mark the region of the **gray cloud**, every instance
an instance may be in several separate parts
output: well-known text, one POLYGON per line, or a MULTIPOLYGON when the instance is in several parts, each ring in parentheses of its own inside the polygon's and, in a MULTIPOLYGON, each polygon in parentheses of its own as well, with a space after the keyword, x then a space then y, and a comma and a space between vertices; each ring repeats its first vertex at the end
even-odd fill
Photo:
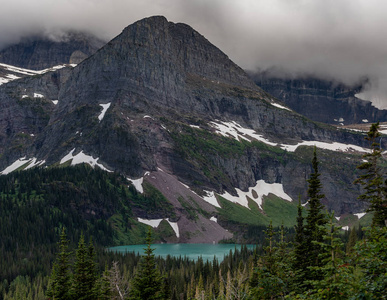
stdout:
POLYGON ((387 42, 385 38, 387 2, 380 0, 213 0, 132 0, 15 0, 3 5, 0 14, 0 47, 16 41, 23 36, 38 32, 57 38, 64 29, 87 30, 104 38, 109 39, 120 33, 123 28, 139 19, 153 15, 163 15, 173 22, 183 22, 189 24, 222 50, 233 60, 243 68, 251 70, 276 69, 291 75, 313 74, 318 77, 337 80, 350 85, 367 76, 371 83, 361 97, 372 98, 379 107, 387 105, 387 42))

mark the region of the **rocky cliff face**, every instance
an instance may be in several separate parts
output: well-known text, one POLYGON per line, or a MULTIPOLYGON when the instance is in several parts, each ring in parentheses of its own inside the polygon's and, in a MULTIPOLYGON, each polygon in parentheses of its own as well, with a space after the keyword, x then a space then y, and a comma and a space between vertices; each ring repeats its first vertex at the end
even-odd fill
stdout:
POLYGON ((68 32, 61 37, 60 40, 50 40, 49 38, 41 37, 30 37, 23 40, 19 43, 14 45, 11 45, 0 51, 0 63, 2 63, 33 70, 40 70, 63 64, 77 64, 84 60, 103 46, 105 42, 89 34, 77 32, 68 32))
POLYGON ((380 110, 373 106, 371 102, 357 98, 356 94, 360 92, 362 87, 360 83, 358 86, 347 86, 343 84, 327 81, 311 77, 307 78, 283 79, 264 73, 250 73, 251 77, 258 86, 286 104, 295 111, 313 120, 335 125, 348 124, 370 123, 379 121, 383 122, 387 120, 387 110, 380 110))
MULTIPOLYGON (((34 158, 48 165, 64 163, 66 157, 84 158, 84 162, 122 173, 131 178, 143 177, 144 173, 149 174, 143 179, 160 189, 176 208, 176 218, 189 234, 184 237, 185 242, 210 241, 214 233, 218 240, 227 235, 225 229, 208 219, 218 213, 213 206, 204 205, 201 197, 208 191, 215 191, 220 194, 227 192, 236 197, 236 188, 246 191, 260 180, 270 184, 277 183, 282 185, 285 192, 295 200, 300 193, 305 201, 306 181, 311 171, 312 147, 301 146, 294 150, 284 150, 284 145, 294 145, 302 142, 311 144, 339 142, 364 146, 364 139, 362 135, 313 122, 281 105, 276 99, 256 86, 246 73, 196 31, 184 24, 175 24, 162 17, 153 17, 136 22, 94 54, 74 68, 68 68, 7 83, 0 87, 0 97, 3 108, 0 112, 2 143, 1 170, 21 157, 34 158), (202 207, 208 220, 200 219, 206 226, 199 226, 199 221, 188 218, 187 205, 196 210, 202 207), (22 140, 18 139, 20 133, 28 134, 22 140), (238 130, 239 140, 235 139, 238 130), (52 101, 58 100, 56 106, 52 101)), ((351 186, 356 174, 356 165, 361 159, 360 154, 319 150, 326 205, 338 214, 359 212, 365 205, 357 202, 358 187, 351 186)))

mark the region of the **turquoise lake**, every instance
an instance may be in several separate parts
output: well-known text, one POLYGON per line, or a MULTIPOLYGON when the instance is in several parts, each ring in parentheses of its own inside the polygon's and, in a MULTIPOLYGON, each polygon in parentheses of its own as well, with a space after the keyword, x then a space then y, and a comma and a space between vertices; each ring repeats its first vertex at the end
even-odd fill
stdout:
MULTIPOLYGON (((192 260, 196 260, 201 257, 205 260, 212 260, 215 256, 219 262, 224 259, 224 255, 229 253, 231 250, 240 249, 242 245, 236 244, 152 244, 152 249, 156 249, 154 251, 155 256, 160 256, 165 258, 168 255, 176 257, 183 256, 181 257, 186 257, 192 260)), ((143 255, 144 253, 144 249, 148 245, 128 245, 126 246, 122 246, 112 247, 108 249, 116 252, 134 252, 143 255)), ((255 245, 246 245, 248 249, 254 249, 255 245)))

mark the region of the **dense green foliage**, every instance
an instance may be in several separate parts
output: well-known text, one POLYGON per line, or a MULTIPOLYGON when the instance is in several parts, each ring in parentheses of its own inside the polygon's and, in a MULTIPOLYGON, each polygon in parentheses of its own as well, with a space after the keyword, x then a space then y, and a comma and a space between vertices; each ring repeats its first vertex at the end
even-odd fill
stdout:
POLYGON ((382 176, 380 167, 381 153, 380 145, 377 141, 381 134, 379 132, 379 123, 373 124, 372 125, 365 138, 369 141, 371 152, 364 155, 364 162, 357 168, 363 171, 363 172, 355 182, 364 186, 364 193, 358 197, 360 199, 369 202, 369 211, 375 212, 374 214, 372 222, 374 226, 385 226, 387 219, 387 188, 382 176))
POLYGON ((111 246, 132 243, 141 243, 145 242, 146 225, 137 222, 133 217, 133 209, 139 214, 150 214, 157 210, 162 214, 172 215, 172 206, 155 188, 145 185, 145 195, 137 193, 133 186, 128 186, 128 181, 118 174, 110 173, 84 165, 73 167, 28 170, 20 172, 15 172, 5 176, 0 176, 0 256, 0 279, 11 281, 19 275, 34 277, 37 273, 47 274, 56 248, 56 244, 63 227, 67 229, 71 245, 75 245, 83 231, 86 239, 93 236, 97 244, 103 246, 111 246))

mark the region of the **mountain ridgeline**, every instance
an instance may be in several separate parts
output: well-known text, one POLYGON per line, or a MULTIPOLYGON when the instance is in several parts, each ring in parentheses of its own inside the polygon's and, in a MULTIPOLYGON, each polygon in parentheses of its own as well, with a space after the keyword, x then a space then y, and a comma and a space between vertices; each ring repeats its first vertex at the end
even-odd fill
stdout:
POLYGON ((8 46, 0 50, 0 62, 5 64, 33 70, 41 70, 63 64, 77 64, 96 52, 101 47, 106 43, 104 41, 90 34, 80 32, 70 31, 61 34, 54 38, 50 38, 42 36, 36 36, 23 38, 18 44, 8 46))
MULTIPOLYGON (((307 178, 311 174, 312 144, 336 142, 358 146, 367 146, 361 133, 351 132, 315 122, 287 108, 280 102, 255 84, 246 73, 200 34, 187 25, 169 22, 163 17, 158 16, 141 20, 125 28, 121 34, 76 66, 20 79, 0 86, 0 169, 4 170, 19 159, 21 169, 37 162, 45 166, 59 166, 66 162, 76 164, 78 159, 87 157, 84 162, 139 180, 158 189, 173 207, 168 214, 161 212, 146 213, 142 210, 134 211, 133 217, 153 219, 162 218, 178 224, 180 231, 177 241, 192 242, 212 242, 232 237, 230 232, 243 232, 247 226, 256 226, 268 223, 277 213, 263 213, 264 204, 260 205, 255 191, 244 207, 219 197, 211 204, 202 198, 210 192, 236 196, 238 190, 247 191, 261 180, 268 184, 281 184, 285 193, 295 200, 300 195, 306 203, 307 178), (292 145, 297 149, 290 151, 280 145, 292 145), (294 146, 308 140, 309 146, 294 146), (225 126, 230 134, 219 134, 225 126), (239 139, 235 139, 235 132, 239 132, 239 139)), ((361 154, 319 149, 321 179, 325 196, 324 204, 339 215, 364 211, 366 204, 356 201, 360 188, 351 184, 356 178, 356 167, 361 160, 361 154)), ((288 205, 273 199, 265 204, 276 203, 281 207, 288 205)), ((296 213, 296 204, 290 204, 289 211, 296 213)))
POLYGON ((363 100, 357 97, 367 82, 367 80, 351 86, 345 84, 313 77, 284 78, 270 74, 270 72, 261 72, 257 73, 249 72, 250 76, 257 85, 278 99, 282 101, 293 110, 315 121, 338 125, 342 125, 377 122, 383 122, 387 121, 387 110, 375 108, 370 101, 363 100))

